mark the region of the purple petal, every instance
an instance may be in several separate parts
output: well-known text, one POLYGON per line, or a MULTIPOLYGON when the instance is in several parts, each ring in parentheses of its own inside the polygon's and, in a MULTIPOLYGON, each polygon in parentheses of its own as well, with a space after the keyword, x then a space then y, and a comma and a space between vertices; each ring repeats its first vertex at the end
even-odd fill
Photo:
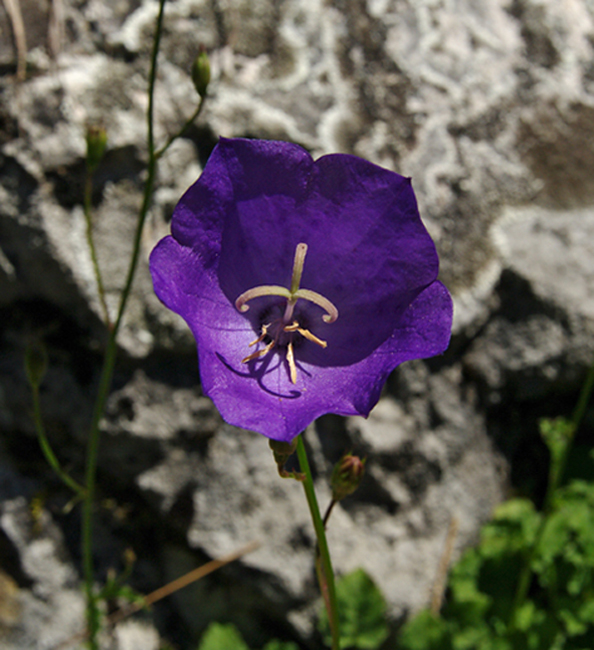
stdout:
POLYGON ((410 180, 353 156, 336 154, 313 161, 307 152, 293 144, 244 140, 220 140, 201 177, 182 198, 173 215, 172 236, 161 241, 151 255, 151 269, 158 298, 187 321, 197 339, 202 385, 228 422, 280 440, 290 440, 318 416, 328 412, 366 415, 376 402, 388 373, 402 361, 429 356, 443 351, 449 342, 452 309, 448 291, 437 281, 438 261, 434 245, 421 222, 410 180), (326 349, 299 337, 300 345, 294 349, 299 381, 291 383, 283 347, 246 364, 240 361, 257 347, 247 347, 257 337, 270 309, 282 309, 283 298, 274 297, 254 298, 247 313, 239 313, 233 304, 240 293, 259 285, 290 285, 295 248, 301 241, 308 245, 301 287, 321 293, 338 307, 339 319, 330 325, 322 320, 323 311, 316 305, 300 299, 294 311, 299 324, 329 343, 326 349))

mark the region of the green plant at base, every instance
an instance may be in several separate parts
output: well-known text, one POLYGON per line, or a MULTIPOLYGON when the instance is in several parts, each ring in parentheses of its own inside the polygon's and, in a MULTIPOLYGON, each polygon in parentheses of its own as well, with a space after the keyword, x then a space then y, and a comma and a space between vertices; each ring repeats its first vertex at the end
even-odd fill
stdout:
POLYGON ((205 632, 198 647, 198 650, 224 650, 228 649, 239 650, 249 650, 243 639, 237 629, 231 624, 211 623, 205 632))
MULTIPOLYGON (((509 500, 498 508, 492 521, 483 528, 480 545, 467 551, 451 572, 448 597, 440 618, 427 611, 422 612, 406 624, 401 633, 399 649, 404 650, 585 650, 594 648, 594 482, 574 480, 566 486, 556 489, 548 501, 548 511, 539 513, 530 501, 522 499, 509 500), (528 560, 528 586, 522 600, 518 601, 516 588, 522 568, 528 560)), ((557 443, 563 438, 558 431, 550 435, 557 443)), ((565 454, 556 449, 557 459, 565 454)))
MULTIPOLYGON (((241 635, 237 629, 233 624, 223 624, 214 622, 210 624, 202 638, 197 650, 249 650, 241 635)), ((270 640, 261 650, 298 650, 298 646, 291 642, 284 642, 277 640, 270 640)))
MULTIPOLYGON (((364 650, 374 650, 380 647, 390 633, 386 617, 386 602, 381 592, 366 572, 361 569, 357 570, 341 578, 336 585, 339 618, 340 624, 340 645, 342 649, 353 648, 364 650)), ((319 622, 319 628, 327 644, 330 640, 328 621, 325 612, 322 612, 319 622)))

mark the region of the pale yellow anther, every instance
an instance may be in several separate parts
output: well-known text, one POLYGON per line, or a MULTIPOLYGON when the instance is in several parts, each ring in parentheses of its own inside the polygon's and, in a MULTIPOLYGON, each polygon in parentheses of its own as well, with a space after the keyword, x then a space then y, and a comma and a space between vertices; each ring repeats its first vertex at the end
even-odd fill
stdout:
POLYGON ((243 359, 242 358, 242 363, 246 363, 266 355, 270 352, 275 345, 277 341, 273 340, 264 348, 260 350, 254 352, 243 359))
POLYGON ((262 341, 267 335, 267 330, 269 326, 270 325, 262 325, 261 332, 260 336, 253 341, 249 343, 249 347, 251 347, 262 341))
POLYGON ((292 325, 288 325, 284 326, 283 331, 286 332, 293 332, 298 330, 299 329, 299 325, 297 321, 293 321, 292 325))
POLYGON ((294 358, 293 346, 292 341, 288 343, 286 357, 289 367, 291 383, 296 384, 297 382, 297 370, 294 358))
POLYGON ((308 330, 301 328, 297 328, 297 331, 305 338, 315 343, 323 348, 327 348, 327 342, 317 337, 308 330))

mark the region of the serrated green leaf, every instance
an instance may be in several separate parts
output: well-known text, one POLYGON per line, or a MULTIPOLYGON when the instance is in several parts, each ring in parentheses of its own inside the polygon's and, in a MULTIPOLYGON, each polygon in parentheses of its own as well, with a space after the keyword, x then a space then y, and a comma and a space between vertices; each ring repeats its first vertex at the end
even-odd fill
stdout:
POLYGON ((201 640, 198 650, 249 650, 243 639, 235 626, 231 624, 222 624, 214 622, 210 624, 204 633, 201 640))
MULTIPOLYGON (((358 569, 339 580, 336 586, 337 600, 340 628, 341 645, 342 649, 355 648, 359 650, 374 650, 380 646, 390 633, 386 618, 386 602, 381 592, 364 570, 358 569)), ((319 628, 325 639, 326 643, 331 644, 331 639, 326 611, 322 611, 319 621, 319 628)))

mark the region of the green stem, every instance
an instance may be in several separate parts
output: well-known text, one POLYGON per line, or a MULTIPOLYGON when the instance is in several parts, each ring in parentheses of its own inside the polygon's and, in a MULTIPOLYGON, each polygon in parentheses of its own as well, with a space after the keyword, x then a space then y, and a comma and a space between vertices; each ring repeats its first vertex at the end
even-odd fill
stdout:
POLYGON ((580 425, 585 414, 586 409, 594 388, 594 362, 590 368, 588 374, 584 383, 575 409, 572 415, 572 422, 576 430, 580 425))
POLYGON ((321 570, 317 571, 320 587, 326 605, 332 638, 332 650, 340 650, 340 642, 336 593, 333 570, 323 522, 316 497, 312 476, 302 435, 299 435, 297 441, 297 453, 301 470, 305 476, 303 484, 315 531, 321 564, 321 570))
POLYGON ((92 227, 92 171, 87 167, 83 201, 83 207, 86 224, 86 233, 87 241, 92 261, 97 287, 100 302, 104 321, 108 328, 111 329, 112 325, 106 300, 104 287, 94 243, 92 227))
POLYGON ((35 385, 31 385, 32 392, 34 415, 34 421, 36 430, 42 451, 47 461, 52 468, 62 481, 80 497, 84 497, 85 489, 65 472, 62 468, 50 445, 49 441, 46 434, 41 413, 39 394, 39 387, 35 385))
POLYGON ((92 548, 93 509, 96 485, 96 474, 100 432, 99 425, 111 386, 117 351, 116 341, 132 286, 138 263, 143 228, 150 204, 155 180, 156 160, 154 141, 154 89, 156 77, 157 58, 162 30, 165 0, 161 0, 155 31, 149 76, 147 122, 148 140, 148 154, 147 177, 142 204, 139 214, 130 262, 125 285, 121 295, 117 317, 109 336, 99 383, 98 392, 93 411, 87 450, 85 479, 86 493, 83 510, 82 529, 82 548, 85 589, 87 600, 87 621, 89 636, 89 649, 98 650, 97 637, 99 615, 97 599, 93 589, 94 578, 92 548))
POLYGON ((170 137, 166 144, 158 150, 155 154, 157 160, 161 158, 163 154, 167 151, 171 144, 178 138, 182 136, 185 132, 197 118, 200 114, 204 104, 205 96, 202 96, 196 109, 192 115, 180 129, 177 133, 170 137))
POLYGON ((328 524, 329 519, 334 507, 338 501, 334 500, 336 499, 331 499, 324 516, 323 518, 323 522, 324 528, 326 528, 328 524))

